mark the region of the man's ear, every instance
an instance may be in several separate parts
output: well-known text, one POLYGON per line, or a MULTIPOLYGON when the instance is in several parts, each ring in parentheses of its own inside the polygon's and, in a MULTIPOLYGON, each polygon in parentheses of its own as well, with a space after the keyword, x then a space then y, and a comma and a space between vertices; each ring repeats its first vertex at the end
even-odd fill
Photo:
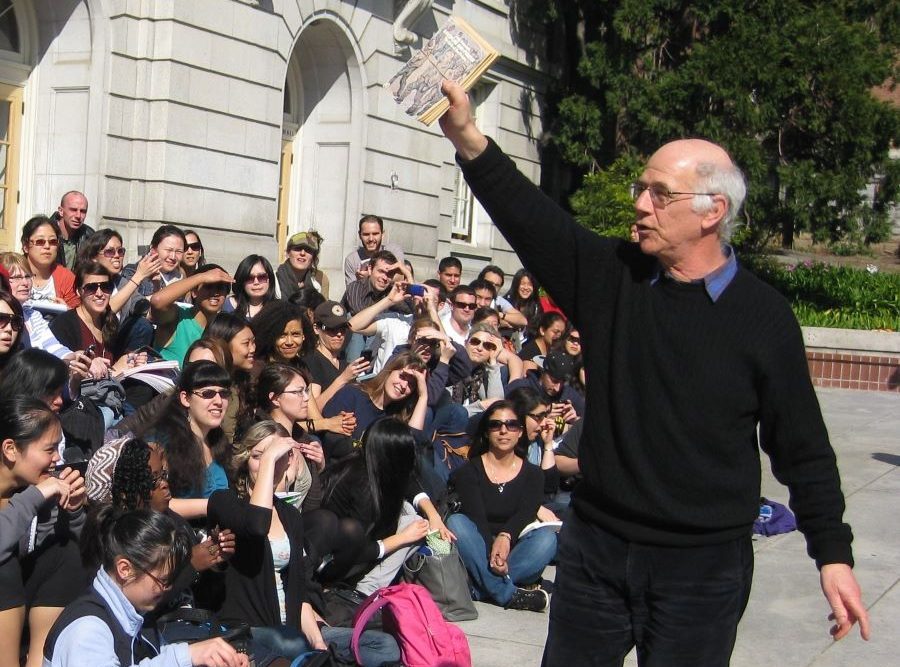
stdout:
POLYGON ((714 205, 702 214, 701 223, 701 229, 705 232, 716 230, 722 223, 728 211, 728 202, 725 196, 720 194, 710 195, 714 205))

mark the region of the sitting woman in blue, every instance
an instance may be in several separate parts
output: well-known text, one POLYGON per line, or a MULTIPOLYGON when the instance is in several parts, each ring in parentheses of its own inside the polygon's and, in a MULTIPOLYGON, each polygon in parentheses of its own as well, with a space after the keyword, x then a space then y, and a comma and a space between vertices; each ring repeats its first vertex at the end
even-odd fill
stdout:
POLYGON ((222 429, 231 391, 231 379, 227 371, 213 362, 204 360, 186 364, 178 384, 170 398, 161 404, 158 412, 146 422, 135 427, 135 435, 151 443, 157 443, 163 447, 169 466, 169 486, 172 494, 171 509, 189 520, 206 515, 207 498, 216 490, 228 488, 226 469, 230 464, 231 447, 222 429))
POLYGON ((191 644, 181 643, 165 645, 151 628, 144 628, 143 614, 152 610, 190 559, 191 543, 187 532, 177 529, 172 519, 161 513, 146 508, 122 514, 107 506, 101 517, 102 564, 88 592, 67 606, 51 629, 44 647, 44 665, 63 667, 82 665, 110 665, 152 667, 188 667, 194 665, 222 665, 228 667, 247 667, 247 656, 237 653, 224 639, 216 638, 191 644))
POLYGON ((544 480, 540 468, 528 462, 517 449, 523 428, 510 402, 498 400, 487 409, 481 419, 470 451, 469 462, 451 474, 450 485, 458 495, 462 509, 447 519, 447 526, 456 536, 460 554, 472 580, 474 598, 492 601, 507 608, 544 612, 549 603, 548 593, 539 587, 527 589, 521 587, 540 583, 542 572, 556 554, 557 536, 555 528, 547 526, 523 533, 523 529, 536 519, 543 497, 544 480))

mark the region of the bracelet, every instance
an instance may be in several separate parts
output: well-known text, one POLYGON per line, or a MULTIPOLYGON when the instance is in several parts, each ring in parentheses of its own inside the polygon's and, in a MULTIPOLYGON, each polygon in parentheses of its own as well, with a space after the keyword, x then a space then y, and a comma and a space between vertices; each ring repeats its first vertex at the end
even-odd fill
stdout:
POLYGON ((139 283, 138 283, 131 278, 130 277, 126 279, 137 287, 139 287, 139 283))
POLYGON ((500 532, 502 533, 498 533, 497 538, 501 537, 505 537, 507 539, 511 542, 511 537, 509 533, 505 532, 500 532))

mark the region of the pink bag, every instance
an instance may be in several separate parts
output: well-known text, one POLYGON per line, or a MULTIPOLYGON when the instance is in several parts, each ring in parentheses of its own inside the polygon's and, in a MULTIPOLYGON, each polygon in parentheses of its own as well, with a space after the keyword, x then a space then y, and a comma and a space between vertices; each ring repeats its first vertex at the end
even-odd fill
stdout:
POLYGON ((354 617, 354 628, 351 645, 356 661, 361 664, 359 649, 359 640, 366 624, 379 609, 383 609, 382 614, 383 630, 393 636, 399 644, 403 664, 407 667, 473 667, 467 637, 459 628, 445 621, 427 590, 419 585, 402 583, 380 589, 371 595, 361 604, 354 617))

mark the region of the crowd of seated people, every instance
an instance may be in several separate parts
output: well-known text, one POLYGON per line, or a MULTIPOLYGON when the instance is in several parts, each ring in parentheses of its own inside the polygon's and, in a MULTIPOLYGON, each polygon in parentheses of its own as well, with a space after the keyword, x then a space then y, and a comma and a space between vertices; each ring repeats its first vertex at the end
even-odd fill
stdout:
MULTIPOLYGON (((368 214, 359 221, 359 247, 345 258, 342 295, 317 264, 324 240, 315 230, 290 235, 283 260, 249 253, 232 272, 215 263, 197 231, 162 224, 153 235, 147 254, 130 263, 121 232, 84 225, 87 203, 82 193, 66 193, 55 217, 35 216, 24 225, 21 253, 0 253, 0 602, 0 665, 65 664, 78 650, 106 665, 113 654, 124 665, 161 655, 185 664, 245 664, 226 642, 132 642, 152 630, 154 615, 185 601, 210 608, 226 622, 249 624, 258 665, 292 660, 305 651, 331 646, 351 661, 349 617, 334 610, 333 590, 352 605, 400 576, 403 562, 430 532, 457 544, 476 598, 514 609, 544 611, 549 600, 540 576, 556 553, 556 534, 566 514, 565 492, 578 477, 577 440, 565 434, 583 417, 584 376, 580 336, 559 312, 544 312, 533 275, 520 269, 504 295, 505 271, 491 264, 465 285, 460 258, 446 257, 418 282, 400 246, 385 241, 383 219, 368 214), (470 443, 468 460, 449 461, 439 442, 446 433, 470 443), (94 616, 98 605, 110 611, 109 625, 94 616)), ((387 634, 369 631, 362 637, 363 664, 393 664, 400 659, 396 641, 387 634)))

